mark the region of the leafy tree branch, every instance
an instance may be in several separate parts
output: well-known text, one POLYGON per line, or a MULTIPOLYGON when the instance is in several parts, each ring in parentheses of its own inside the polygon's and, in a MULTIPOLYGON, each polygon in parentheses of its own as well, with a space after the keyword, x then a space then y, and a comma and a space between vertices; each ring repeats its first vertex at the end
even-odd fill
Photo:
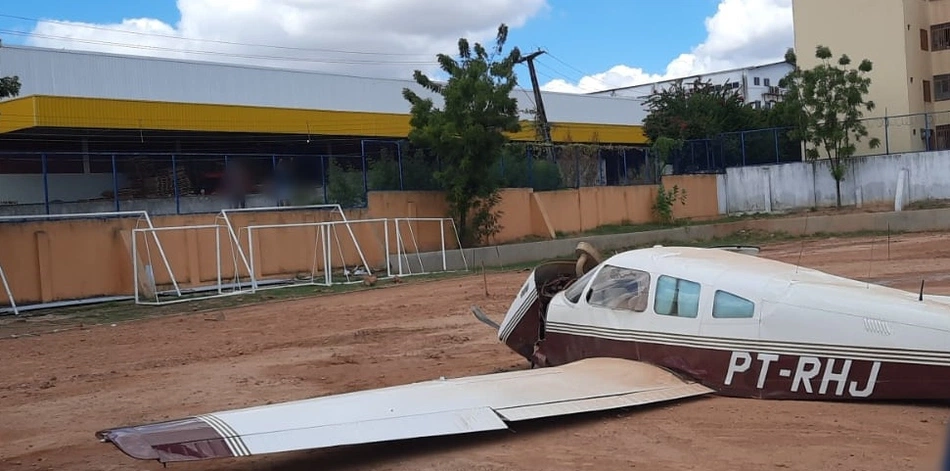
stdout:
POLYGON ((514 68, 521 56, 519 49, 514 47, 506 56, 501 56, 508 33, 508 27, 503 23, 498 29, 494 47, 490 51, 477 42, 472 46, 466 38, 460 38, 458 42, 458 60, 446 54, 437 55, 439 66, 450 77, 446 83, 437 83, 417 69, 413 76, 417 84, 443 98, 443 109, 436 108, 431 98, 424 98, 407 88, 403 90, 403 97, 412 104, 409 139, 417 147, 430 149, 442 159, 442 169, 436 173, 436 177, 445 189, 451 213, 456 222, 463 244, 478 243, 500 231, 498 223, 499 213, 494 208, 498 202, 498 180, 492 172, 509 138, 506 133, 514 133, 521 130, 517 100, 510 94, 517 84, 514 68))
MULTIPOLYGON (((794 103, 801 111, 796 117, 794 136, 810 145, 806 150, 806 157, 813 161, 820 158, 822 149, 829 162, 830 172, 836 183, 837 208, 841 206, 841 183, 844 179, 849 161, 857 151, 856 144, 869 135, 862 121, 863 110, 872 111, 876 104, 866 98, 872 80, 867 75, 872 71, 872 62, 864 58, 856 68, 849 68, 852 62, 846 54, 842 54, 835 63, 830 48, 820 45, 814 51, 819 63, 810 69, 803 69, 797 65, 797 58, 793 49, 786 52, 786 60, 796 67, 779 84, 788 90, 787 96, 790 103, 794 103)), ((871 138, 868 143, 870 148, 880 147, 880 138, 871 138)))

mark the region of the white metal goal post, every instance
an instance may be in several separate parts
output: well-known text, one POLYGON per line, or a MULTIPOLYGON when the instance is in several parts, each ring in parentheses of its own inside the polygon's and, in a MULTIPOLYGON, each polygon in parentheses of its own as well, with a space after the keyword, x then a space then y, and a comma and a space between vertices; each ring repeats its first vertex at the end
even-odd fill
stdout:
POLYGON ((386 267, 386 277, 391 276, 388 260, 390 254, 389 229, 389 220, 384 218, 337 221, 250 225, 246 227, 248 240, 248 259, 252 290, 267 289, 306 285, 331 286, 336 283, 333 276, 335 258, 338 254, 345 281, 341 284, 361 282, 362 278, 355 280, 350 276, 373 275, 373 270, 367 260, 363 245, 352 230, 352 225, 365 225, 376 224, 382 226, 382 239, 376 234, 377 241, 380 245, 382 260, 386 267), (257 253, 262 231, 289 230, 295 229, 314 229, 313 253, 310 269, 310 278, 302 280, 289 279, 271 280, 274 284, 265 288, 259 286, 264 279, 263 268, 258 265, 257 258, 265 258, 266 249, 257 253), (352 238, 354 248, 359 255, 360 263, 351 265, 346 258, 344 247, 337 230, 339 225, 346 225, 352 238))
POLYGON ((464 267, 464 271, 468 271, 468 266, 454 219, 450 218, 428 217, 405 217, 403 218, 393 218, 395 230, 396 243, 397 271, 397 276, 409 276, 436 273, 431 270, 432 263, 441 262, 442 272, 451 272, 456 270, 448 270, 446 238, 446 223, 450 223, 454 234, 457 245, 464 267), (420 244, 412 223, 439 223, 440 244, 438 252, 431 251, 424 253, 421 249, 420 244), (418 264, 418 271, 413 271, 410 254, 403 231, 404 226, 408 231, 409 241, 412 245, 412 253, 418 264), (438 258, 427 264, 425 259, 438 258))
MULTIPOLYGON (((252 270, 247 256, 241 244, 241 241, 228 214, 238 213, 277 211, 327 210, 331 210, 331 214, 339 215, 342 223, 346 225, 350 237, 354 244, 358 247, 358 243, 342 207, 338 204, 316 204, 318 205, 294 206, 261 207, 247 208, 236 208, 222 209, 216 218, 216 223, 219 219, 224 221, 230 236, 237 247, 238 253, 244 266, 249 274, 252 270)), ((360 257, 364 267, 367 265, 364 256, 360 250, 360 257)))
MULTIPOLYGON (((242 273, 237 258, 237 251, 231 239, 225 236, 228 242, 232 268, 231 280, 226 283, 224 277, 223 262, 222 231, 226 230, 225 226, 218 224, 207 225, 173 226, 150 228, 137 228, 133 230, 132 245, 133 258, 134 296, 137 305, 161 305, 215 298, 253 292, 249 282, 241 282, 242 273), (197 273, 197 282, 185 289, 177 288, 172 291, 159 289, 152 267, 153 263, 148 234, 158 241, 157 234, 178 231, 209 231, 214 230, 214 248, 216 276, 214 285, 201 284, 201 273, 197 273), (139 240, 139 235, 146 235, 142 238, 144 245, 144 267, 142 263, 142 250, 139 240), (143 286, 147 288, 143 294, 143 286)), ((170 281, 179 287, 174 270, 169 268, 170 281)))
MULTIPOLYGON (((149 229, 154 229, 151 219, 147 211, 126 211, 82 213, 43 214, 8 216, 0 216, 0 223, 22 222, 37 220, 95 219, 106 218, 110 219, 136 217, 136 221, 133 230, 140 228, 140 224, 144 221, 145 227, 149 229)), ((0 307, 0 313, 11 312, 17 316, 23 311, 82 304, 88 304, 98 302, 128 299, 128 295, 115 297, 60 301, 47 303, 39 303, 28 305, 23 305, 16 302, 15 293, 9 282, 7 275, 2 268, 2 260, 0 260, 0 279, 10 304, 8 308, 0 307)), ((171 268, 163 248, 158 238, 153 234, 155 243, 165 269, 173 281, 173 290, 180 295, 180 289, 171 272, 171 268)))

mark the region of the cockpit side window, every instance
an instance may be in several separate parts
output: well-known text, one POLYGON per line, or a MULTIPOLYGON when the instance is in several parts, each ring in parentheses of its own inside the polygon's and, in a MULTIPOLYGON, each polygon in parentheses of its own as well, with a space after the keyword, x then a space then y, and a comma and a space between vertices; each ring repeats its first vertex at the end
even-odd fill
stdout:
POLYGON ((755 307, 754 302, 725 291, 717 290, 714 296, 712 315, 713 318, 752 318, 754 315, 755 307))
POLYGON ((591 284, 588 301, 591 306, 600 307, 617 310, 625 310, 637 312, 644 312, 648 306, 650 282, 650 274, 639 270, 609 265, 605 265, 598 273, 591 284))
POLYGON ((595 267, 573 282, 565 291, 565 297, 570 303, 575 304, 578 302, 583 293, 584 289, 593 276, 598 272, 597 268, 595 267))
POLYGON ((657 314, 671 316, 691 318, 697 318, 699 309, 699 300, 701 288, 699 283, 669 276, 663 275, 658 278, 654 305, 654 309, 657 314))

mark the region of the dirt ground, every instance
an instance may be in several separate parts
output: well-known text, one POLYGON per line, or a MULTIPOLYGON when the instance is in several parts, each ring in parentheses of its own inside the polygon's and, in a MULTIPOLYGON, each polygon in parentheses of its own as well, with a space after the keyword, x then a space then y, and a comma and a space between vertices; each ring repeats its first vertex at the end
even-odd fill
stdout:
MULTIPOLYGON (((32 337, 0 340, 0 470, 159 470, 161 464, 130 459, 111 445, 98 443, 93 434, 96 430, 226 409, 445 377, 525 367, 525 362, 498 342, 492 330, 475 319, 467 308, 475 303, 499 319, 527 273, 489 274, 487 299, 481 275, 429 282, 410 282, 394 288, 228 309, 220 315, 201 313, 92 327, 32 337)), ((507 432, 173 465, 178 470, 372 470, 621 469, 677 470, 800 469, 894 470, 936 468, 950 412, 945 405, 816 403, 707 397, 672 404, 519 424, 507 432)), ((845 238, 764 246, 762 255, 849 276, 916 291, 925 277, 927 293, 950 295, 950 233, 876 238, 845 238)))

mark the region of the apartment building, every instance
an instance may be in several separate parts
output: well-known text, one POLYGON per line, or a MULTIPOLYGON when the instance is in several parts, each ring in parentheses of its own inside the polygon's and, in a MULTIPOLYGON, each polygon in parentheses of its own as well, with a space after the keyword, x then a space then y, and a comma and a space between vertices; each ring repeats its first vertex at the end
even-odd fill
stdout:
POLYGON ((793 69, 792 65, 784 61, 775 62, 746 67, 715 71, 707 73, 624 87, 593 92, 588 95, 635 98, 644 100, 654 93, 665 89, 678 82, 687 87, 696 82, 708 82, 718 88, 727 88, 735 91, 748 103, 755 107, 769 108, 782 99, 784 91, 779 85, 779 81, 793 69))
MULTIPOLYGON (((855 65, 864 58, 870 59, 874 66, 870 76, 872 83, 867 97, 875 102, 877 108, 864 116, 881 118, 867 121, 866 125, 871 136, 881 139, 883 146, 893 152, 950 149, 950 0, 793 0, 794 46, 801 66, 807 68, 818 62, 813 53, 817 45, 829 46, 835 58, 846 53, 855 65)), ((873 151, 859 148, 859 153, 881 153, 884 148, 873 151)))

